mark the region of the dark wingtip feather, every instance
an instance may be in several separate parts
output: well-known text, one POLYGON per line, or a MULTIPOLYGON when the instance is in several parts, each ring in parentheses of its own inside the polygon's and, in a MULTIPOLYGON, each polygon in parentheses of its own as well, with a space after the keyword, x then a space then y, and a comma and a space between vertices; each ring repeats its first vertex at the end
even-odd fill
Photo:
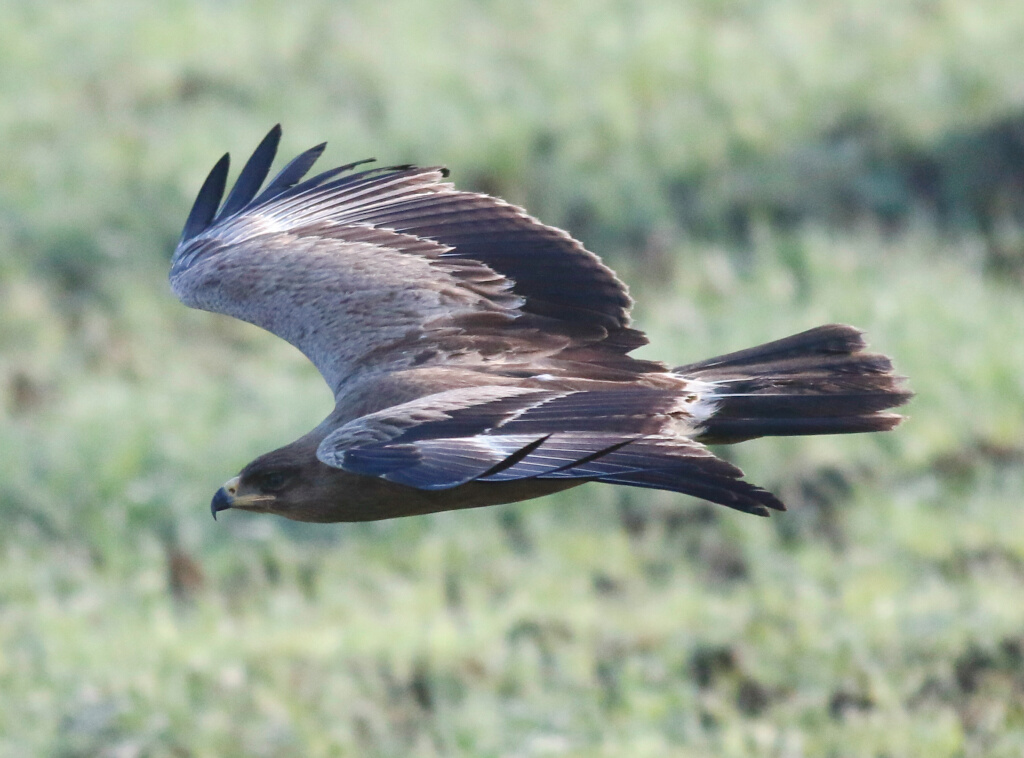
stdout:
POLYGON ((598 477, 597 481, 646 488, 679 492, 743 512, 761 516, 768 516, 770 510, 785 511, 786 507, 774 494, 742 479, 701 471, 699 463, 688 463, 671 468, 642 470, 598 477))
MULTIPOLYGON (((330 180, 342 173, 364 164, 376 162, 376 158, 367 158, 327 170, 295 185, 282 192, 282 196, 291 196, 298 195, 307 190, 316 187, 320 187, 330 180)), ((353 177, 348 177, 345 179, 350 179, 353 177)))
POLYGON ((300 154, 289 162, 271 181, 262 193, 253 201, 253 205, 260 205, 291 188, 301 180, 324 152, 327 143, 323 142, 300 154))
POLYGON ((218 215, 218 219, 229 217, 244 208, 256 195, 267 176, 276 155, 282 132, 281 125, 277 124, 270 130, 257 147, 242 169, 236 182, 218 215))
POLYGON ((226 152, 214 166, 206 178, 197 196, 184 226, 181 238, 182 242, 192 238, 199 234, 208 227, 214 218, 223 195, 230 165, 230 155, 226 152))

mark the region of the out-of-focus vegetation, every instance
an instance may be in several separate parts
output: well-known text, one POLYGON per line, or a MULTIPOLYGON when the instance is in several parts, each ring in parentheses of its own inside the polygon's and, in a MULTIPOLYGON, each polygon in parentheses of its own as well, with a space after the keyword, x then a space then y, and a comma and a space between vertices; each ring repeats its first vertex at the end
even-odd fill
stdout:
POLYGON ((1019 756, 1024 744, 1024 83, 1024 5, 1014 0, 546 2, 114 2, 8 0, 0 33, 0 755, 81 756, 743 756, 1019 756), (328 412, 331 398, 313 369, 288 346, 245 325, 180 307, 165 286, 167 260, 199 182, 225 148, 241 158, 279 120, 290 152, 329 138, 328 162, 363 158, 448 164, 458 185, 497 193, 570 230, 622 271, 638 299, 637 322, 653 336, 644 354, 680 364, 834 320, 856 324, 912 378, 911 421, 889 436, 752 441, 727 453, 790 504, 791 512, 763 521, 672 495, 593 486, 532 503, 374 524, 309 527, 231 512, 215 525, 206 506, 214 489, 252 457, 302 434, 328 412))

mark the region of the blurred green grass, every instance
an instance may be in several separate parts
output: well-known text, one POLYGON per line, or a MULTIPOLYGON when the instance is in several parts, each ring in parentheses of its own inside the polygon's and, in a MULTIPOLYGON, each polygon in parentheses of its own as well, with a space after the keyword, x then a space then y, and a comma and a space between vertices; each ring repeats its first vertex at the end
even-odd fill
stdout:
POLYGON ((1013 2, 585 2, 201 3, 13 2, 0 34, 0 520, 0 754, 79 756, 382 755, 1017 756, 1024 745, 1024 374, 1021 228, 1009 159, 993 167, 987 141, 963 141, 1022 111, 1024 8, 1013 2), (680 364, 832 321, 854 323, 912 379, 911 420, 890 436, 755 441, 726 451, 757 481, 781 494, 793 510, 768 521, 717 510, 678 496, 589 486, 538 502, 383 523, 313 527, 232 513, 214 525, 205 506, 214 489, 252 457, 304 433, 329 411, 330 395, 313 369, 290 347, 241 323, 183 309, 166 290, 166 263, 195 190, 221 151, 243 156, 274 121, 284 122, 287 151, 332 139, 328 160, 446 163, 460 186, 496 192, 573 231, 620 270, 638 299, 637 321, 653 338, 642 354, 680 364), (960 223, 947 225, 920 196, 897 197, 902 216, 832 213, 892 149, 940 155, 960 223), (870 123, 888 146, 852 162, 829 134, 849 123, 870 123), (776 206, 801 210, 782 220, 776 206))

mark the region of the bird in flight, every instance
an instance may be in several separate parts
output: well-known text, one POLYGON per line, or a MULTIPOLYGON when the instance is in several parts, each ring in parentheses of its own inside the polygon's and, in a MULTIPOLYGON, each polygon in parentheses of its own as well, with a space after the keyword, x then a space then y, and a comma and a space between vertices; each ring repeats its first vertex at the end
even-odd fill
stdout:
POLYGON ((264 186, 282 133, 275 125, 248 160, 222 204, 230 158, 224 154, 204 182, 183 229, 170 269, 171 289, 185 305, 242 319, 284 338, 312 360, 334 393, 335 408, 321 424, 297 440, 255 459, 214 494, 210 510, 240 509, 311 522, 364 521, 521 501, 593 481, 679 492, 759 516, 785 507, 773 494, 742 479, 742 470, 715 455, 706 445, 734 443, 759 437, 884 431, 903 420, 890 411, 911 397, 886 356, 867 352, 860 331, 847 325, 827 325, 755 347, 675 368, 629 356, 648 339, 630 324, 631 298, 612 270, 563 230, 544 225, 521 209, 492 196, 454 189, 444 168, 405 166, 366 169, 364 160, 305 178, 326 145, 302 152, 264 186))

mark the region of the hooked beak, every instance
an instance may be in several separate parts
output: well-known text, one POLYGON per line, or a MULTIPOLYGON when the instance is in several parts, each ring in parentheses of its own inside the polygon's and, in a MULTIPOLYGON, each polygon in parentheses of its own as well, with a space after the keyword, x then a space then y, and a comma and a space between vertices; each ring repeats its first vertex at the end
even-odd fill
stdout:
POLYGON ((219 489, 216 492, 211 502, 211 513, 214 519, 217 520, 217 513, 223 510, 232 508, 234 505, 239 483, 239 477, 236 476, 219 489))
POLYGON ((236 476, 224 484, 215 494, 211 502, 211 512, 215 520, 218 512, 228 509, 238 509, 264 512, 268 510, 269 505, 275 501, 275 496, 255 493, 245 494, 239 494, 240 482, 240 476, 236 476))

